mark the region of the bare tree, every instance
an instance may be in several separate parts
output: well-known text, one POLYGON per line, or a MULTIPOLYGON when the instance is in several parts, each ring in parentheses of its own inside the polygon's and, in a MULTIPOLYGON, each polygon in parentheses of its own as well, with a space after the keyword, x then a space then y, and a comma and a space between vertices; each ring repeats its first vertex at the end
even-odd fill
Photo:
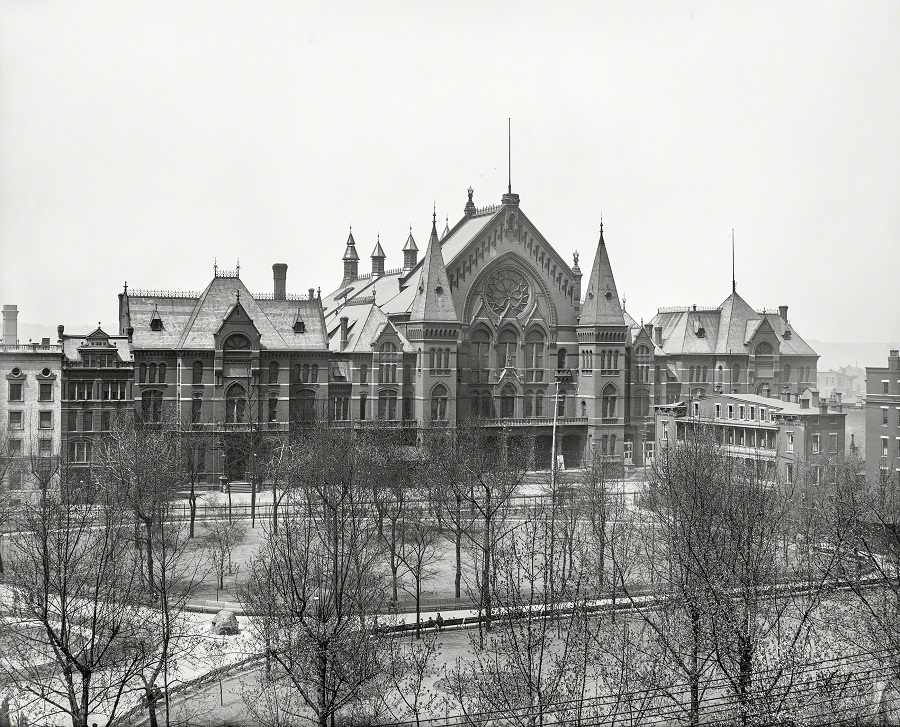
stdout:
POLYGON ((232 520, 227 517, 227 509, 215 503, 212 505, 213 517, 208 523, 205 538, 210 555, 212 568, 217 578, 217 600, 220 590, 224 589, 224 580, 226 575, 231 575, 233 571, 232 557, 235 547, 243 541, 247 532, 246 528, 240 520, 232 520))
POLYGON ((399 638, 388 640, 385 645, 388 652, 385 665, 388 689, 383 698, 385 707, 393 720, 411 720, 419 727, 439 701, 441 696, 432 683, 436 675, 435 662, 440 652, 440 645, 436 633, 431 633, 422 638, 414 640, 399 638))
POLYGON ((401 559, 409 580, 408 585, 405 581, 403 588, 413 596, 415 604, 416 638, 421 638, 421 597, 423 584, 437 573, 433 566, 440 556, 441 533, 437 524, 429 520, 424 508, 421 507, 407 511, 407 519, 403 527, 401 559))
POLYGON ((357 707, 371 697, 382 669, 381 634, 373 618, 381 608, 380 548, 368 498, 371 484, 362 478, 364 453, 348 432, 311 427, 301 443, 309 466, 300 473, 303 479, 292 486, 292 509, 283 513, 277 533, 268 529, 259 556, 251 561, 242 600, 264 645, 273 668, 284 687, 299 696, 317 724, 324 726, 341 711, 357 707))
POLYGON ((141 603, 141 585, 130 547, 129 515, 113 492, 101 490, 95 494, 92 508, 77 504, 67 494, 67 472, 60 472, 60 488, 43 491, 39 503, 23 512, 19 536, 12 542, 10 584, 14 592, 18 619, 9 635, 10 644, 0 653, 0 661, 6 682, 42 701, 48 717, 66 715, 75 727, 87 727, 90 717, 102 716, 110 723, 142 665, 134 645, 149 636, 145 617, 135 605, 141 603))

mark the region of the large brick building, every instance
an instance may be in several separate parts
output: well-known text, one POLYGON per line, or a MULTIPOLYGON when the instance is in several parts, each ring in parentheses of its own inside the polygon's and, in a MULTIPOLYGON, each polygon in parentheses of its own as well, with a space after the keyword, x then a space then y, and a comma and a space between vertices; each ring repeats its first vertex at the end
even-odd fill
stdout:
POLYGON ((866 447, 866 475, 868 480, 892 483, 900 493, 900 350, 890 350, 886 367, 866 367, 866 418, 865 425, 866 447))

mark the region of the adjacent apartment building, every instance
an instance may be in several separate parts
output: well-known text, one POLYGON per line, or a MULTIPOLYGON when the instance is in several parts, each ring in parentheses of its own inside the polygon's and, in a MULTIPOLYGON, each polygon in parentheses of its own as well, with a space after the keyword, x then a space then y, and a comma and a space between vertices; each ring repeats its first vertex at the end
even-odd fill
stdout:
POLYGON ((15 498, 39 485, 49 486, 54 483, 58 470, 61 441, 61 421, 60 412, 62 347, 46 338, 39 343, 19 343, 17 333, 17 305, 3 305, 3 334, 0 346, 0 369, 3 379, 0 394, 0 486, 15 498))
POLYGON ((834 468, 845 456, 845 414, 829 411, 827 402, 819 398, 817 392, 808 389, 801 393, 797 402, 787 401, 750 394, 716 394, 658 406, 656 410, 657 441, 661 452, 687 437, 691 428, 699 425, 711 428, 718 442, 722 444, 729 456, 751 462, 763 462, 767 479, 793 483, 801 474, 807 474, 812 481, 817 483, 834 474, 834 468))
POLYGON ((900 489, 900 350, 890 350, 886 367, 866 367, 866 476, 870 481, 881 480, 893 481, 900 489))

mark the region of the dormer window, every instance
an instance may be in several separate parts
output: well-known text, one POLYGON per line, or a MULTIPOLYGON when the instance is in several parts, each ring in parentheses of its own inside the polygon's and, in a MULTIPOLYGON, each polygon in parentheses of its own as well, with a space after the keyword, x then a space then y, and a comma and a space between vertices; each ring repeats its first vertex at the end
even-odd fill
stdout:
POLYGON ((158 309, 155 307, 150 320, 150 326, 151 330, 155 331, 159 331, 163 329, 163 324, 158 312, 158 309))
POLYGON ((783 334, 783 338, 786 340, 790 340, 792 336, 792 332, 790 328, 785 328, 785 330, 783 334))
POLYGON ((305 322, 301 319, 300 309, 298 308, 292 328, 295 334, 301 334, 306 332, 305 322))
POLYGON ((696 330, 696 336, 699 338, 705 338, 705 329, 701 326, 699 326, 696 330))

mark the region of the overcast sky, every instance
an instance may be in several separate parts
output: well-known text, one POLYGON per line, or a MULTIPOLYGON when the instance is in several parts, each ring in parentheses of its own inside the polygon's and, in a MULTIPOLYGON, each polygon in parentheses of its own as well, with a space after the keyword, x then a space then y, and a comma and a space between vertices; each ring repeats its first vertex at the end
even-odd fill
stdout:
POLYGON ((271 263, 288 262, 288 290, 338 286, 343 249, 351 223, 365 272, 379 231, 389 267, 399 267, 410 224, 421 248, 430 229, 432 205, 453 224, 460 216, 471 184, 478 206, 499 202, 507 181, 507 117, 512 117, 512 184, 526 214, 567 260, 578 249, 585 271, 593 259, 601 215, 618 288, 633 316, 649 320, 660 305, 718 305, 731 291, 730 234, 735 228, 738 290, 756 309, 787 304, 796 329, 804 338, 846 341, 900 340, 900 2, 733 3, 328 2, 56 2, 0 0, 0 302, 18 304, 22 322, 117 328, 117 295, 126 279, 132 288, 202 290, 211 278, 214 258, 230 269, 239 257, 242 278, 251 290, 271 291, 271 263))

